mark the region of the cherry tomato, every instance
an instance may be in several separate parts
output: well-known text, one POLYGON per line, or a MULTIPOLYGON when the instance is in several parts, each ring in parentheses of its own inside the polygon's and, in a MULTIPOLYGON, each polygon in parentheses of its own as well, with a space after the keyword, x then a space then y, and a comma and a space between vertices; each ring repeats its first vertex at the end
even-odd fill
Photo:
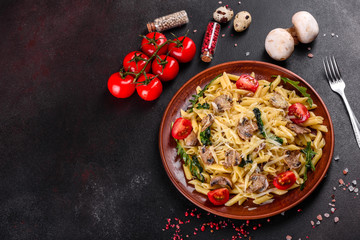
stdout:
POLYGON ((193 128, 190 120, 183 118, 179 117, 181 118, 176 119, 173 125, 171 133, 174 138, 180 140, 186 138, 191 132, 193 128))
POLYGON ((185 63, 190 61, 194 58, 196 51, 196 46, 192 39, 188 37, 183 36, 173 40, 177 42, 175 43, 170 43, 168 48, 170 56, 174 57, 177 60, 182 63, 185 63))
POLYGON ((299 103, 293 103, 288 109, 288 115, 292 117, 289 118, 296 124, 299 124, 305 122, 310 116, 310 114, 306 107, 303 104, 299 103))
POLYGON ((122 78, 118 71, 117 73, 112 74, 108 80, 108 88, 111 94, 116 97, 119 98, 127 98, 131 96, 134 93, 135 89, 135 84, 133 83, 134 77, 130 75, 125 76, 127 77, 122 78))
POLYGON ((296 182, 296 178, 295 174, 291 171, 285 171, 287 172, 283 172, 279 174, 278 174, 276 178, 274 178, 273 183, 275 187, 281 190, 285 190, 289 188, 296 182))
MULTIPOLYGON (((151 32, 146 35, 146 38, 143 38, 142 42, 141 43, 141 51, 147 55, 149 57, 151 57, 157 49, 158 47, 159 46, 167 41, 167 38, 162 33, 156 32, 151 32), (155 44, 155 43, 158 45, 157 47, 155 44)), ((168 47, 168 45, 166 44, 158 51, 157 55, 159 55, 166 54, 168 47)))
POLYGON ((169 81, 175 78, 177 75, 179 71, 179 65, 177 61, 172 57, 164 55, 160 55, 159 58, 157 58, 153 61, 152 66, 152 72, 157 75, 159 75, 160 80, 165 81, 169 81))
POLYGON ((244 74, 240 76, 236 83, 236 87, 239 89, 250 90, 248 91, 256 92, 257 89, 259 85, 259 82, 254 78, 249 75, 244 74))
POLYGON ((209 192, 208 193, 208 197, 211 203, 212 203, 215 205, 222 205, 226 203, 229 199, 229 190, 226 188, 219 188, 221 189, 216 189, 209 192))
MULTIPOLYGON (((136 88, 138 95, 143 99, 147 101, 152 101, 158 98, 162 92, 163 89, 161 81, 156 77, 152 74, 146 74, 147 78, 152 80, 146 85, 138 85, 136 88)), ((143 82, 146 80, 144 75, 141 75, 138 80, 138 82, 143 82)))
MULTIPOLYGON (((123 66, 125 70, 126 71, 131 72, 138 73, 142 70, 146 63, 146 61, 144 61, 149 59, 150 58, 143 53, 139 51, 133 51, 126 55, 123 61, 123 66)), ((151 64, 149 63, 146 67, 145 72, 149 72, 150 70, 151 64)))

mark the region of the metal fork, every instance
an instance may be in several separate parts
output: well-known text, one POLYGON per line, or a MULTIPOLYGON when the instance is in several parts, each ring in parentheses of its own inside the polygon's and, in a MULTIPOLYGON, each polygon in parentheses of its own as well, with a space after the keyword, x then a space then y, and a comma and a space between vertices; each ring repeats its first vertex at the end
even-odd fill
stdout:
POLYGON ((325 73, 331 88, 333 91, 338 93, 342 98, 344 102, 350 117, 351 122, 355 135, 359 147, 360 149, 360 125, 351 108, 345 95, 344 88, 345 90, 345 83, 343 80, 336 61, 334 56, 328 58, 327 56, 324 60, 323 58, 323 63, 325 71, 325 73))

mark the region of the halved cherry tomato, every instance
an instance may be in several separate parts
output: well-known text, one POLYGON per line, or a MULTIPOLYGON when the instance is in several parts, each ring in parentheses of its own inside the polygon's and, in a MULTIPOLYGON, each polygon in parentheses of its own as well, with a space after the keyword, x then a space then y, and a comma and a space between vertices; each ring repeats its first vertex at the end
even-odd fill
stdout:
MULTIPOLYGON (((167 38, 162 33, 156 32, 151 32, 146 35, 146 38, 143 38, 142 42, 141 43, 141 51, 145 53, 148 57, 151 57, 160 45, 161 45, 167 41, 167 38), (157 46, 153 43, 155 43, 159 46, 157 46)), ((168 47, 168 45, 166 44, 158 51, 157 55, 159 55, 166 54, 168 47)))
POLYGON ((181 118, 176 119, 173 125, 171 133, 174 138, 180 140, 186 138, 191 132, 193 128, 190 120, 183 118, 179 117, 181 118))
POLYGON ((118 71, 117 73, 112 74, 108 80, 108 88, 111 94, 116 97, 119 98, 125 98, 129 97, 134 93, 135 89, 135 84, 133 83, 134 77, 130 75, 125 76, 127 77, 122 78, 118 71))
MULTIPOLYGON (((163 89, 161 81, 156 77, 152 74, 147 74, 147 79, 148 79, 152 80, 146 85, 138 85, 136 88, 138 95, 143 99, 147 101, 151 101, 157 99, 160 95, 161 94, 163 89)), ((141 75, 138 80, 138 82, 143 82, 146 80, 144 75, 141 75)))
MULTIPOLYGON (((125 70, 126 71, 131 72, 138 73, 142 70, 146 63, 146 61, 144 61, 149 59, 149 57, 143 53, 139 51, 133 51, 126 55, 123 61, 123 66, 125 70)), ((145 72, 149 72, 150 71, 151 63, 149 63, 146 67, 145 72)))
POLYGON ((296 182, 296 178, 295 174, 291 171, 288 171, 278 174, 276 178, 274 178, 273 183, 275 187, 281 190, 285 190, 289 188, 296 182))
POLYGON ((288 109, 288 115, 293 117, 290 117, 290 119, 296 124, 302 123, 306 121, 310 116, 310 114, 306 107, 303 104, 299 103, 293 103, 288 109))
POLYGON ((226 188, 219 188, 221 189, 216 189, 211 191, 207 194, 210 201, 212 203, 215 205, 222 205, 226 203, 229 199, 229 190, 226 188))
POLYGON ((257 89, 259 85, 259 82, 254 78, 249 75, 244 74, 240 76, 236 83, 236 87, 239 89, 250 90, 248 91, 256 92, 257 89))
POLYGON ((157 58, 153 61, 152 66, 152 73, 157 74, 161 81, 169 81, 175 78, 177 75, 179 71, 179 65, 177 61, 172 57, 164 55, 160 55, 159 58, 157 58))
POLYGON ((181 36, 180 38, 174 39, 175 43, 170 43, 168 49, 170 56, 174 57, 177 60, 182 63, 185 63, 190 61, 194 58, 196 51, 196 46, 192 39, 188 38, 190 37, 181 36))

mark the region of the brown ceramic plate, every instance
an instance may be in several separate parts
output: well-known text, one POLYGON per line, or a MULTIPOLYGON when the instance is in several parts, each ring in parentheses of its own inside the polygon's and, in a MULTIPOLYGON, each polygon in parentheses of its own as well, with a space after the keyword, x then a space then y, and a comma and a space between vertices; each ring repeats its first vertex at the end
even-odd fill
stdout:
MULTIPOLYGON (((290 71, 281 67, 268 63, 256 61, 236 61, 221 64, 210 68, 196 75, 183 85, 174 96, 168 105, 163 116, 160 128, 159 139, 159 146, 163 164, 169 177, 178 190, 187 198, 197 206, 207 211, 220 216, 236 219, 256 219, 269 217, 280 213, 293 207, 302 201, 314 191, 324 177, 329 166, 332 158, 334 146, 334 135, 332 122, 328 111, 324 103, 316 92, 307 82, 297 75, 290 71), (310 172, 304 190, 295 189, 290 191, 285 195, 281 196, 274 195, 275 201, 269 204, 259 206, 252 203, 252 201, 246 201, 242 206, 234 205, 230 207, 222 206, 215 206, 209 202, 206 196, 196 192, 193 186, 187 183, 182 167, 182 160, 177 156, 176 147, 176 143, 171 136, 171 123, 175 121, 180 115, 180 109, 186 109, 189 104, 189 100, 194 93, 197 86, 203 87, 214 77, 223 72, 240 75, 255 72, 257 79, 264 79, 272 82, 271 75, 280 75, 296 81, 300 81, 300 85, 307 87, 308 91, 317 107, 314 113, 324 117, 324 123, 328 128, 328 132, 324 134, 326 144, 323 150, 323 155, 317 165, 315 172, 310 172), (250 211, 248 208, 258 207, 250 211)), ((284 85, 288 89, 295 89, 290 85, 284 85)))

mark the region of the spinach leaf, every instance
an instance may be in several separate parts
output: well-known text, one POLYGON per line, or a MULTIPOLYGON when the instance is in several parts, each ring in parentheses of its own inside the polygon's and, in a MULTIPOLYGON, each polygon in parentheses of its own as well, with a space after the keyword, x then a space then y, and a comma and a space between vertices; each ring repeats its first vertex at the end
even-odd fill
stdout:
POLYGON ((212 143, 210 139, 211 135, 211 131, 209 126, 208 128, 207 128, 202 132, 200 134, 200 139, 202 144, 206 146, 212 145, 212 143))

